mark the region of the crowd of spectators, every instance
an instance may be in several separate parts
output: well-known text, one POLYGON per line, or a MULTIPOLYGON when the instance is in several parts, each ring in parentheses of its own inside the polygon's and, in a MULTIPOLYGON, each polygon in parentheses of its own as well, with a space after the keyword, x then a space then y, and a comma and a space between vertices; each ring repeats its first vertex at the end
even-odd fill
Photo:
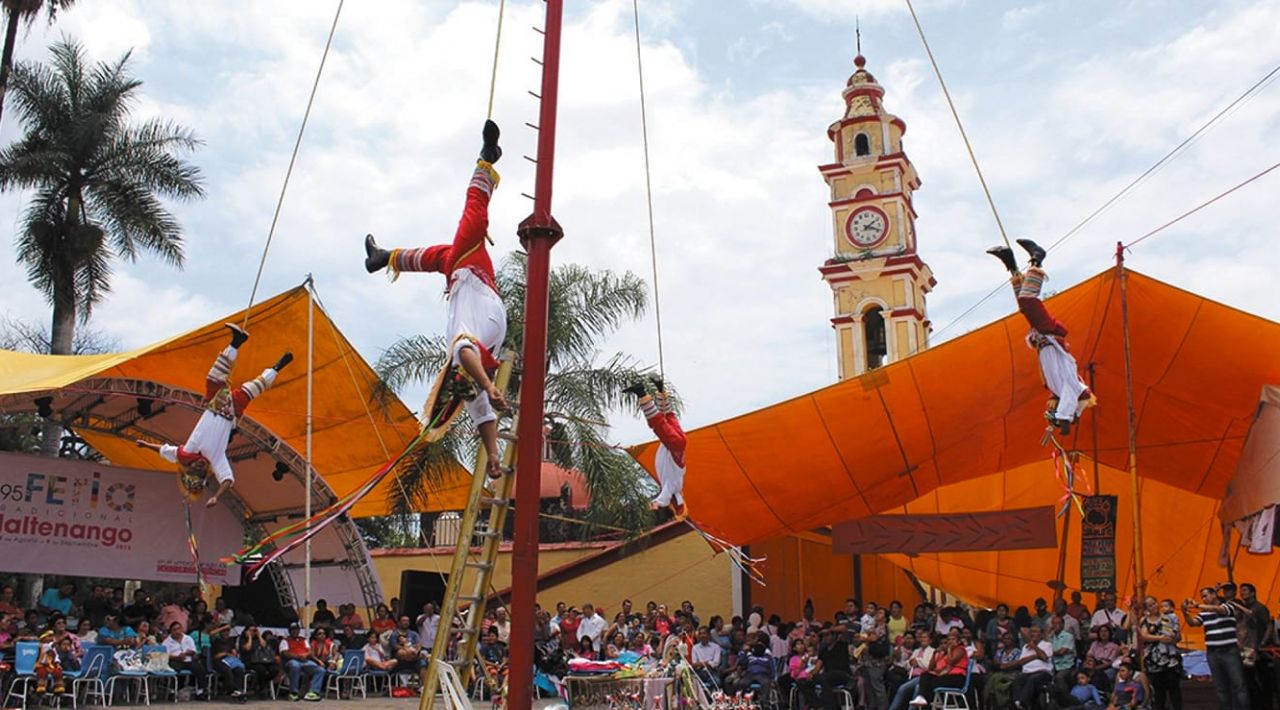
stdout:
MULTIPOLYGON (((549 673, 564 675, 569 658, 608 662, 623 657, 688 662, 706 685, 729 692, 751 692, 797 710, 841 707, 847 697, 866 710, 902 710, 930 704, 938 690, 967 687, 974 704, 986 708, 1148 708, 1181 710, 1186 626, 1204 628, 1205 657, 1222 709, 1273 708, 1276 668, 1265 651, 1275 643, 1276 623, 1251 584, 1227 584, 1201 590, 1200 599, 1177 602, 1149 597, 1133 608, 1121 609, 1113 593, 1098 594, 1094 611, 1085 606, 1080 593, 1011 610, 1003 603, 990 610, 919 603, 909 612, 898 600, 883 606, 851 599, 829 619, 816 619, 812 602, 806 602, 801 619, 790 622, 757 606, 745 617, 703 619, 688 600, 675 609, 651 600, 640 610, 627 599, 611 615, 589 603, 536 610, 534 634, 539 665, 549 673)), ((75 669, 89 644, 106 644, 120 654, 150 646, 163 646, 170 668, 191 673, 196 696, 204 693, 206 674, 217 674, 222 690, 237 698, 264 697, 275 687, 291 699, 319 700, 327 674, 339 671, 343 651, 359 650, 367 669, 417 678, 441 630, 441 614, 432 602, 415 615, 402 613, 398 599, 376 607, 369 621, 350 603, 333 610, 318 600, 307 632, 295 623, 278 635, 216 599, 211 609, 195 587, 154 597, 142 589, 126 604, 123 589, 93 585, 82 598, 73 583, 47 589, 31 609, 17 606, 14 586, 0 586, 0 654, 10 658, 17 641, 40 641, 40 686, 59 690, 61 669, 75 669)), ((512 621, 503 607, 485 612, 477 655, 497 677, 505 673, 512 621)), ((461 634, 449 627, 450 654, 461 634)))

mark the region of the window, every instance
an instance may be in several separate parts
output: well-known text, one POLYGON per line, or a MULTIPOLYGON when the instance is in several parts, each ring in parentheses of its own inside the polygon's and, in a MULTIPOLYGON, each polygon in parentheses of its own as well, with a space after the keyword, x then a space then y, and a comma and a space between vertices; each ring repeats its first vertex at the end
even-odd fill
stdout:
POLYGON ((862 319, 867 358, 867 370, 880 367, 884 364, 887 353, 887 341, 886 328, 881 307, 877 306, 871 306, 863 314, 862 319))
POLYGON ((871 149, 869 139, 867 135, 863 133, 860 133, 856 135, 854 143, 856 156, 862 157, 871 155, 871 149))

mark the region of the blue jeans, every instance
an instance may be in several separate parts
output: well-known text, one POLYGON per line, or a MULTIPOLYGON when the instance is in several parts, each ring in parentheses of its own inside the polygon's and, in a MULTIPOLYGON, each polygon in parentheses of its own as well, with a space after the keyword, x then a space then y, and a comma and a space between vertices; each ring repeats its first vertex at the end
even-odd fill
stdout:
POLYGON ((918 676, 908 680, 899 687, 892 700, 889 706, 890 710, 903 710, 907 707, 907 703, 914 697, 918 688, 920 681, 920 677, 918 676))
POLYGON ((301 675, 305 674, 308 678, 310 686, 309 692, 322 693, 325 670, 313 660, 302 661, 291 659, 285 662, 285 671, 288 679, 291 692, 295 694, 302 694, 299 682, 301 675))
POLYGON ((1206 649, 1206 656, 1217 695, 1219 707, 1223 710, 1244 710, 1250 706, 1244 675, 1244 670, 1239 650, 1235 644, 1227 647, 1211 647, 1206 649))

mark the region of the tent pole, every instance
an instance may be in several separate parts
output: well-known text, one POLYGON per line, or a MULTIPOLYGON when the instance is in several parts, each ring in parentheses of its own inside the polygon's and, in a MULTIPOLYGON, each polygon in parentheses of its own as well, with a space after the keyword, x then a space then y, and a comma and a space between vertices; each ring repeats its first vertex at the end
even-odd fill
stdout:
POLYGON ((1065 571, 1071 525, 1071 517, 1072 507, 1069 500, 1064 515, 1062 530, 1062 536, 1060 544, 1054 597, 1055 601, 1064 599, 1065 591, 1065 571))
MULTIPOLYGON (((1092 442, 1093 494, 1101 495, 1098 432, 1099 425, 1098 416, 1099 408, 1094 406, 1091 410, 1092 424, 1092 442)), ((1096 394, 1095 363, 1090 362, 1087 367, 1090 391, 1096 394)))
POLYGON ((1128 464, 1133 506, 1134 550, 1133 550, 1135 581, 1134 586, 1135 604, 1140 604, 1145 591, 1141 513, 1141 487, 1138 480, 1136 434, 1136 417, 1134 405, 1133 384, 1127 290, 1127 277, 1124 265, 1124 247, 1122 243, 1117 243, 1116 257, 1121 299, 1122 328, 1125 369, 1127 419, 1128 425, 1128 464))
MULTIPOLYGON (((314 317, 315 301, 312 276, 308 275, 306 282, 308 297, 307 347, 305 443, 306 455, 305 494, 305 519, 310 519, 312 515, 312 490, 313 474, 312 451, 313 415, 313 370, 314 317)), ((310 628, 311 616, 311 542, 309 538, 305 543, 304 562, 304 585, 303 620, 305 628, 310 628)))

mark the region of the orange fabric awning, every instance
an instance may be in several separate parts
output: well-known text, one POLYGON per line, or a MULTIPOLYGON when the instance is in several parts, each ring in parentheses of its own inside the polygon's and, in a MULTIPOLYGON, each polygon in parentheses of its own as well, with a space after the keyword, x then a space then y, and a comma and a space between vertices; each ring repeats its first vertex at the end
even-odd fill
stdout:
MULTIPOLYGON (((419 430, 415 416, 400 400, 392 396, 384 403, 375 400, 376 374, 318 305, 314 318, 313 417, 313 467, 339 497, 360 486, 370 475, 403 449, 419 430)), ((86 397, 75 385, 91 378, 129 378, 202 393, 208 368, 227 340, 223 322, 242 322, 241 312, 163 341, 125 353, 87 356, 52 356, 0 351, 0 396, 26 398, 41 392, 55 391, 55 407, 73 406, 77 397, 86 397)), ((239 354, 232 380, 238 383, 251 378, 289 349, 297 358, 271 388, 251 404, 244 415, 266 428, 300 454, 305 451, 308 294, 300 286, 254 306, 248 328, 252 336, 239 354)), ((270 481, 271 462, 265 456, 233 463, 237 477, 237 491, 254 511, 275 511, 300 505, 296 490, 270 481)), ((84 430, 83 437, 116 466, 173 471, 175 466, 134 445, 128 429, 117 435, 84 430)), ((147 427, 176 442, 184 441, 199 413, 171 406, 147 421, 147 427)), ((460 467, 446 475, 439 494, 430 496, 426 510, 461 509, 471 476, 460 467)), ((391 476, 352 509, 353 517, 387 514, 393 501, 404 494, 391 476)), ((119 396, 120 404, 106 403, 105 408, 128 411, 133 399, 119 396)))
MULTIPOLYGON (((685 494, 691 518, 711 533, 741 545, 877 513, 994 510, 1056 501, 1062 492, 1048 465, 1049 450, 1040 446, 1046 396, 1035 357, 1022 340, 1029 328, 1016 312, 978 330, 859 377, 754 412, 689 432, 685 494)), ((1264 383, 1280 382, 1280 324, 1228 307, 1129 270, 1127 283, 1140 477, 1144 481, 1146 527, 1165 522, 1183 532, 1187 522, 1172 511, 1185 510, 1198 531, 1200 552, 1210 543, 1209 523, 1235 469, 1264 383)), ((1062 444, 1091 454, 1095 435, 1102 468, 1115 472, 1127 471, 1128 441, 1123 338, 1118 272, 1110 269, 1046 301, 1048 308, 1069 327, 1071 350, 1083 368, 1093 365, 1099 405, 1062 444)), ((916 567, 933 564, 920 578, 936 584, 944 569, 970 571, 941 587, 966 597, 958 587, 976 590, 970 599, 992 598, 980 590, 982 576, 1030 571, 1042 591, 1046 576, 1026 560, 1049 560, 1056 569, 1057 551, 923 555, 910 561, 916 567)), ((632 448, 633 455, 652 473, 656 441, 632 448)), ((1127 494, 1127 478, 1103 475, 1103 492, 1127 494)), ((1147 536, 1148 567, 1157 563, 1160 534, 1147 536)))

